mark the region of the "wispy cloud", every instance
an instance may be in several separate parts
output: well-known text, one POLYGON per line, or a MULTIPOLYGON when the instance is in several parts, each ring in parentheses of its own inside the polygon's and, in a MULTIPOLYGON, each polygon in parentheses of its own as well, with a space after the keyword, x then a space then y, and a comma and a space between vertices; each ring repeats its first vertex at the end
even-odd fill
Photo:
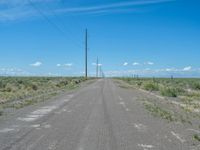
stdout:
POLYGON ((58 10, 61 12, 90 12, 106 10, 110 10, 118 8, 126 7, 137 6, 149 5, 161 3, 164 3, 169 2, 174 0, 138 0, 136 1, 125 1, 117 2, 109 4, 94 6, 78 7, 62 9, 58 10))
POLYGON ((131 65, 136 66, 141 64, 137 62, 135 62, 131 65))
MULTIPOLYGON (((37 5, 53 3, 60 1, 61 0, 0 0, 0 21, 11 21, 20 19, 27 18, 39 15, 39 13, 33 8, 32 4, 37 5)), ((44 11, 46 11, 45 9, 44 11)))
POLYGON ((152 62, 148 61, 150 62, 146 62, 143 64, 148 65, 154 65, 154 62, 152 62))
POLYGON ((154 77, 152 76, 159 77, 170 77, 172 74, 175 77, 200 77, 200 69, 196 69, 189 66, 190 67, 180 68, 173 68, 155 69, 151 69, 147 68, 145 69, 141 69, 123 70, 119 70, 105 71, 106 76, 134 76, 132 75, 136 74, 143 77, 154 77))
MULTIPOLYGON (((92 63, 93 66, 97 66, 97 63, 92 63)), ((98 66, 102 66, 103 65, 99 63, 98 66)))
POLYGON ((71 68, 73 65, 73 63, 70 63, 62 64, 59 63, 55 65, 58 67, 62 67, 71 68))
POLYGON ((61 0, 0 0, 0 5, 9 6, 21 6, 30 4, 30 2, 35 3, 42 3, 53 2, 57 2, 61 0))
POLYGON ((32 75, 32 74, 24 70, 17 68, 0 68, 0 76, 28 76, 32 75))
POLYGON ((174 68, 166 68, 165 71, 169 72, 176 71, 176 69, 174 68))
POLYGON ((123 65, 123 66, 127 66, 128 64, 128 62, 124 62, 123 65))
POLYGON ((30 64, 31 66, 36 67, 40 67, 42 64, 42 62, 38 61, 32 64, 30 64))
POLYGON ((61 67, 61 64, 58 64, 55 66, 60 67, 61 67))
POLYGON ((63 66, 68 67, 72 67, 74 65, 71 63, 66 63, 68 64, 64 64, 63 66))
MULTIPOLYGON (((92 13, 90 14, 99 13, 106 13, 113 12, 117 13, 124 12, 128 12, 133 11, 131 12, 137 11, 139 5, 140 6, 153 5, 163 3, 174 1, 175 0, 138 0, 132 1, 128 0, 130 1, 121 1, 112 3, 108 3, 103 5, 95 4, 97 5, 90 5, 86 3, 84 6, 66 7, 65 8, 61 7, 54 7, 53 10, 55 13, 62 14, 77 14, 92 13)), ((27 17, 40 15, 39 14, 36 10, 35 11, 31 4, 37 5, 39 8, 40 4, 43 4, 47 5, 50 3, 61 3, 61 0, 1 0, 0 3, 0 20, 14 20, 27 17)), ((52 15, 51 11, 47 9, 43 10, 46 15, 52 15)), ((57 6, 59 5, 54 5, 57 6)))
POLYGON ((183 68, 183 71, 191 71, 192 67, 190 66, 183 68))

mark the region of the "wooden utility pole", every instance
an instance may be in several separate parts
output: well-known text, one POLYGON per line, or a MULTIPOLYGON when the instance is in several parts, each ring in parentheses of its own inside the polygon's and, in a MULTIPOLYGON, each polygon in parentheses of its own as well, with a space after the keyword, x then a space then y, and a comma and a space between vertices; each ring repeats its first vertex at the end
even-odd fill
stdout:
POLYGON ((99 69, 99 63, 98 58, 97 56, 96 69, 96 76, 98 79, 99 69))
POLYGON ((102 78, 102 71, 101 66, 99 66, 100 74, 100 78, 102 78))
POLYGON ((88 60, 87 62, 88 56, 87 57, 88 54, 88 33, 86 28, 85 35, 85 77, 87 80, 88 74, 88 60))

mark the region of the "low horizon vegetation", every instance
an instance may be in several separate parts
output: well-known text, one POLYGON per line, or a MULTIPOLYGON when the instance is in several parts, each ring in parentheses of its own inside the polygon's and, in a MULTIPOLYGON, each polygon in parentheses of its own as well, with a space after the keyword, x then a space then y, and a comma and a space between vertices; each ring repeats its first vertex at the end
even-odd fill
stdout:
POLYGON ((162 117, 160 118, 165 119, 169 121, 170 122, 175 121, 177 120, 174 115, 170 112, 166 110, 165 110, 162 108, 153 103, 150 103, 146 101, 146 102, 143 103, 147 111, 148 110, 153 116, 158 117, 162 117))
POLYGON ((76 87, 82 82, 86 80, 85 78, 81 77, 0 77, 0 115, 4 114, 3 113, 2 109, 11 107, 14 108, 19 108, 36 103, 40 99, 42 98, 43 100, 50 97, 51 96, 55 95, 61 91, 72 89, 76 87))
POLYGON ((171 101, 173 102, 180 106, 185 110, 189 112, 195 112, 199 113, 200 111, 200 79, 198 78, 115 78, 124 81, 129 85, 132 87, 142 89, 160 95, 164 97, 174 98, 178 98, 177 101, 171 101))
POLYGON ((165 96, 170 97, 187 96, 191 97, 193 93, 195 95, 200 92, 200 79, 196 78, 172 78, 174 79, 166 78, 116 78, 122 80, 135 87, 138 87, 145 90, 153 92, 154 90, 154 92, 158 91, 161 95, 165 96))

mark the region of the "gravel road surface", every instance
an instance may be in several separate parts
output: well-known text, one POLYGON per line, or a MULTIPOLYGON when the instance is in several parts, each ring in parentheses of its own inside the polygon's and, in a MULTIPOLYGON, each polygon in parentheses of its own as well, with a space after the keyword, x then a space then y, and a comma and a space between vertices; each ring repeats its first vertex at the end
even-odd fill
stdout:
POLYGON ((169 123, 165 120, 153 116, 146 111, 143 104, 140 100, 141 99, 149 96, 148 95, 138 90, 121 88, 111 79, 100 79, 95 82, 72 92, 57 96, 56 99, 47 101, 33 106, 29 106, 19 111, 0 120, 0 149, 3 150, 191 150, 198 150, 199 146, 193 146, 186 138, 183 131, 192 130, 183 126, 178 122, 169 123))

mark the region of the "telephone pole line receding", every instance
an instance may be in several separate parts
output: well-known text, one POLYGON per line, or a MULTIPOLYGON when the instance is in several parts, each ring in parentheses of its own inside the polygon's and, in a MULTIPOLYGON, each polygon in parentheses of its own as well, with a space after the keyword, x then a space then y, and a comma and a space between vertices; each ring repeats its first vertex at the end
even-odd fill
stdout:
POLYGON ((85 35, 85 78, 89 77, 88 76, 88 67, 87 69, 88 65, 87 63, 89 62, 87 61, 88 57, 87 54, 88 56, 88 32, 86 28, 85 35))
POLYGON ((98 79, 99 69, 98 71, 99 67, 99 63, 98 58, 97 56, 96 69, 96 76, 98 79))
POLYGON ((102 75, 102 71, 101 66, 99 66, 100 75, 99 75, 101 79, 102 75))

